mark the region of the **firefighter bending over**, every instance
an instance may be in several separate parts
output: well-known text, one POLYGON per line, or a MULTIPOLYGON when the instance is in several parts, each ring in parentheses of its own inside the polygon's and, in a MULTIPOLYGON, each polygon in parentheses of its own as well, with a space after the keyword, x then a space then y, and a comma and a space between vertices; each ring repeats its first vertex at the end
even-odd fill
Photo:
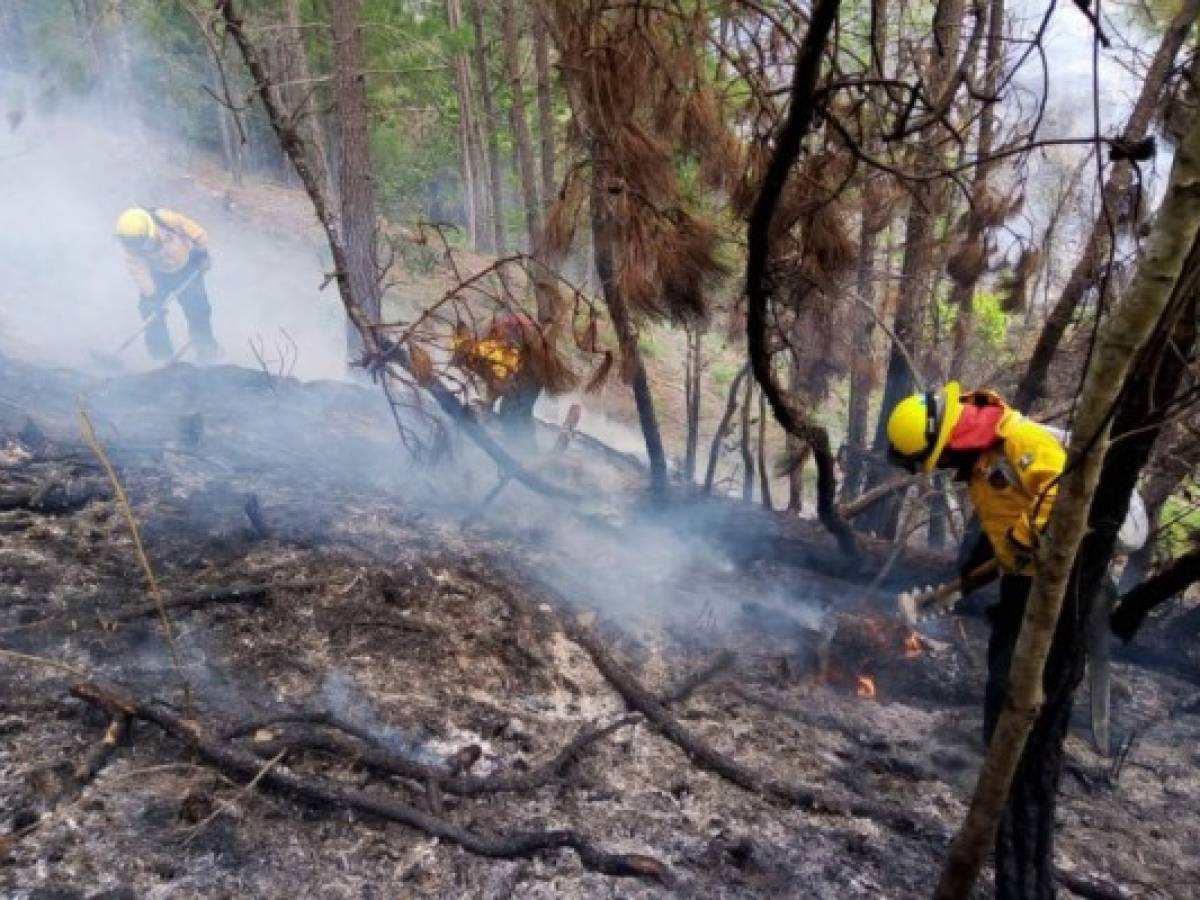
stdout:
POLYGON ((204 283, 204 275, 210 266, 206 232, 196 222, 177 212, 165 208, 151 209, 132 207, 121 213, 116 222, 115 233, 125 251, 130 273, 139 290, 139 312, 144 320, 151 320, 144 333, 147 350, 156 360, 171 360, 174 355, 166 322, 167 307, 173 295, 178 301, 186 318, 190 340, 200 361, 212 360, 219 352, 211 327, 211 310, 204 283))
POLYGON ((984 738, 989 742, 1006 700, 1011 662, 1032 583, 1034 553, 1051 512, 1066 457, 1062 444, 1051 431, 1007 406, 1000 396, 986 389, 963 394, 957 382, 949 382, 942 390, 913 395, 898 403, 888 419, 887 430, 892 460, 913 471, 931 472, 936 468, 951 470, 957 480, 965 483, 984 534, 963 567, 962 594, 976 590, 991 578, 969 577, 993 555, 1001 568, 1000 602, 988 610, 992 625, 988 651, 988 675, 984 712, 984 738))
POLYGON ((533 410, 542 389, 542 380, 536 372, 531 345, 538 328, 527 316, 511 312, 496 316, 484 338, 476 338, 461 327, 455 334, 453 345, 453 362, 477 376, 483 387, 482 406, 496 414, 509 438, 528 444, 533 442, 533 410))

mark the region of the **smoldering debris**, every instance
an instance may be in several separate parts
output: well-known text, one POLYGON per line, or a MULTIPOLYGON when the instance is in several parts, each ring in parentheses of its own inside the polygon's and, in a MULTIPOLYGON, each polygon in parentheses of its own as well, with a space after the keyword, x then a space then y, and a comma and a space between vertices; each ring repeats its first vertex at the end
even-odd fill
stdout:
MULTIPOLYGON (((69 810, 15 822, 30 830, 1 836, 0 892, 10 894, 55 882, 93 892, 126 883, 139 892, 363 895, 373 884, 414 896, 663 896, 664 884, 714 897, 919 895, 944 848, 928 832, 948 831, 965 804, 964 774, 978 763, 978 675, 951 644, 907 660, 901 640, 876 643, 858 618, 835 649, 838 664, 877 683, 876 699, 858 698, 851 683, 820 684, 803 652, 819 622, 862 587, 760 558, 763 543, 719 553, 727 526, 649 516, 631 503, 575 514, 511 484, 475 525, 459 524, 497 479, 494 468, 465 447, 443 468, 418 470, 403 459, 375 393, 355 385, 291 383, 276 395, 242 369, 182 367, 100 383, 0 360, 4 396, 38 397, 35 413, 56 458, 89 459, 71 429, 82 391, 132 501, 163 585, 199 732, 190 732, 179 677, 109 495, 57 516, 21 509, 28 526, 5 537, 0 572, 6 595, 0 646, 72 664, 136 702, 142 718, 69 810), (628 714, 623 699, 562 624, 586 610, 610 656, 689 735, 747 771, 846 803, 830 813, 778 801, 693 765, 655 722, 628 714), (477 854, 511 849, 514 833, 555 834, 559 843, 601 856, 538 849, 517 862, 477 854), (192 839, 187 815, 201 795, 220 813, 210 840, 192 839), (173 605, 190 597, 235 589, 254 584, 263 602, 173 605), (189 410, 204 416, 204 439, 188 446, 176 424, 189 410), (271 529, 254 535, 243 506, 253 493, 271 529), (906 832, 887 817, 898 807, 923 830, 906 832), (235 738, 230 728, 263 724, 235 738)), ((99 743, 116 717, 109 705, 70 699, 63 673, 4 660, 0 670, 0 805, 14 811, 33 809, 34 759, 71 768, 99 743)), ((1175 773, 1166 781, 1134 766, 1125 770, 1123 793, 1064 799, 1064 815, 1084 818, 1064 847, 1079 873, 1113 883, 1177 870, 1191 826, 1156 839, 1130 824, 1124 808, 1132 796, 1153 816, 1200 797, 1200 786, 1175 773), (1137 848, 1144 864, 1095 849, 1114 839, 1137 848)), ((1196 736, 1194 719, 1185 716, 1138 742, 1139 760, 1168 772, 1196 736)), ((1179 686, 1156 675, 1129 671, 1133 717, 1168 709, 1179 686)), ((603 483, 612 466, 573 444, 561 477, 603 483)), ((14 439, 31 411, 0 406, 0 441, 14 439)), ((3 463, 5 478, 38 463, 24 450, 3 463)), ((1082 744, 1073 751, 1084 766, 1102 766, 1082 744)))

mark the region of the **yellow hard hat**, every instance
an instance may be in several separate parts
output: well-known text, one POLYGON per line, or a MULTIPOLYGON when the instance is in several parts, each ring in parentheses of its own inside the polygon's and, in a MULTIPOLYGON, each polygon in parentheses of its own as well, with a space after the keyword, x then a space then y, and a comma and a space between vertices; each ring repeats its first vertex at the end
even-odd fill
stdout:
POLYGON ((890 415, 887 424, 887 435, 894 455, 913 465, 918 465, 927 473, 933 470, 962 413, 960 383, 951 380, 942 390, 914 394, 898 403, 890 415))
POLYGON ((139 207, 131 207, 122 212, 115 222, 115 235, 122 240, 131 244, 148 244, 158 239, 158 228, 153 216, 146 209, 139 207))

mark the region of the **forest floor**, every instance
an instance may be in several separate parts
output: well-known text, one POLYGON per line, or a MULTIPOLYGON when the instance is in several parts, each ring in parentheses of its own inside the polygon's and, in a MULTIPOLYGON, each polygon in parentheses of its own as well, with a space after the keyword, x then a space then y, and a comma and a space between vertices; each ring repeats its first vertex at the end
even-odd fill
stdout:
MULTIPOLYGON (((561 456, 544 450, 538 469, 583 495, 573 504, 551 504, 512 484, 485 508, 495 470, 465 445, 438 468, 406 465, 376 390, 338 382, 302 383, 236 367, 179 367, 103 380, 0 358, 0 795, 0 895, 16 898, 221 897, 915 897, 927 895, 978 768, 984 627, 972 618, 935 623, 911 658, 890 612, 897 584, 933 573, 902 570, 877 588, 820 561, 829 544, 800 524, 730 502, 679 502, 664 514, 639 503, 640 474, 574 444, 561 456), (741 787, 697 765, 662 728, 639 716, 589 744, 535 787, 474 795, 383 770, 371 761, 381 753, 435 770, 470 746, 473 776, 536 773, 581 731, 617 722, 629 709, 587 646, 594 635, 623 669, 658 697, 727 651, 733 661, 668 707, 676 725, 759 774, 824 793, 820 807, 741 787), (663 878, 617 878, 588 869, 566 848, 495 860, 377 815, 298 799, 271 781, 277 773, 356 789, 485 836, 570 827, 609 853, 649 855, 667 869, 663 878), (76 782, 73 770, 96 749, 111 715, 71 694, 78 681, 114 685, 157 711, 195 720, 194 733, 257 756, 263 781, 216 765, 189 743, 141 720, 94 777, 76 782), (78 440, 77 408, 82 400, 119 471, 168 602, 188 602, 171 612, 176 660, 151 607, 120 505, 93 453, 78 440), (832 634, 829 662, 819 679, 819 636, 832 634), (338 745, 297 750, 314 729, 338 745), (876 697, 859 697, 859 678, 873 678, 876 697)), ((1193 898, 1200 889, 1200 716, 1175 712, 1197 686, 1151 669, 1117 664, 1117 737, 1138 734, 1117 778, 1076 727, 1060 812, 1059 866, 1090 896, 1193 898)))

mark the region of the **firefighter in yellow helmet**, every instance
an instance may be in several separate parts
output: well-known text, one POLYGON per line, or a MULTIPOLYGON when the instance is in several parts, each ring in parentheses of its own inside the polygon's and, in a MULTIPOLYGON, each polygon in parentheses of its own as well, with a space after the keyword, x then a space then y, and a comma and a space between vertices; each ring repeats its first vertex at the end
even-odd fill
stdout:
POLYGON ((494 411, 510 438, 528 444, 533 442, 533 409, 543 387, 530 366, 529 342, 530 331, 538 328, 526 315, 506 311, 494 319, 485 336, 477 338, 464 328, 457 330, 453 342, 453 362, 473 374, 483 386, 482 404, 490 411, 494 411))
POLYGON ((203 278, 210 266, 207 235, 200 225, 180 213, 164 208, 131 207, 120 214, 115 223, 115 235, 125 251, 128 268, 139 291, 139 310, 143 320, 152 320, 144 332, 147 351, 158 360, 171 359, 174 354, 166 324, 166 306, 172 295, 176 297, 187 321, 190 340, 200 360, 205 361, 214 358, 219 352, 211 327, 211 310, 203 278))
POLYGON ((1011 408, 992 390, 963 393, 958 382, 950 382, 939 390, 916 394, 897 403, 886 424, 891 459, 912 471, 932 472, 936 468, 951 470, 958 481, 965 482, 983 535, 963 564, 963 594, 983 586, 969 575, 994 554, 1001 570, 1000 602, 989 610, 992 626, 988 655, 988 680, 984 714, 984 739, 989 741, 1005 700, 1010 665, 1032 581, 1033 554, 1050 515, 1067 455, 1056 434, 1011 408))

